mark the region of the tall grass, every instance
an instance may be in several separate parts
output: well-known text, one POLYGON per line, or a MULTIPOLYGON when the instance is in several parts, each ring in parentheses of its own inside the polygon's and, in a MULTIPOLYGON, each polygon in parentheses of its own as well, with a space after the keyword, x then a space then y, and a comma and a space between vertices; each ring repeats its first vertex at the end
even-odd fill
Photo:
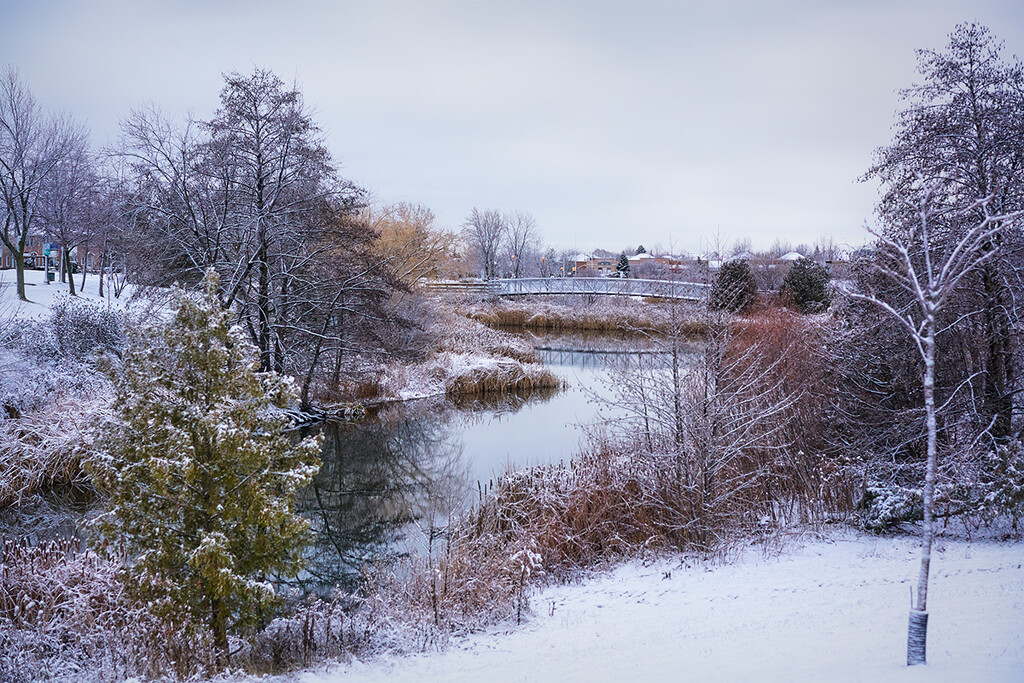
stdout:
POLYGON ((539 365, 514 362, 505 362, 465 369, 447 379, 446 393, 452 395, 469 396, 526 391, 537 389, 562 388, 566 382, 551 371, 539 365))
POLYGON ((104 408, 102 401, 80 401, 63 403, 47 411, 38 411, 13 419, 0 420, 0 508, 18 503, 36 493, 49 489, 68 487, 84 487, 92 484, 83 470, 83 462, 91 451, 97 425, 102 419, 104 408))
POLYGON ((576 305, 533 300, 529 302, 503 300, 476 304, 467 310, 467 316, 492 328, 520 328, 544 330, 612 332, 634 332, 665 333, 681 327, 680 331, 685 335, 696 336, 703 332, 704 327, 694 306, 686 306, 693 311, 681 321, 668 311, 669 306, 650 302, 638 307, 634 302, 622 303, 612 303, 606 302, 576 305))

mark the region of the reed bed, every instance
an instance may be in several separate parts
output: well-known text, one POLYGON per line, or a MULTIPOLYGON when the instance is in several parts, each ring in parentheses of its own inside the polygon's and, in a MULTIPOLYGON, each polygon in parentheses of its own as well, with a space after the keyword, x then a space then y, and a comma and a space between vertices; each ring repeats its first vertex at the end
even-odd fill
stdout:
POLYGON ((39 411, 14 419, 0 420, 0 508, 16 504, 38 492, 57 488, 90 486, 90 481, 83 468, 83 462, 91 451, 97 425, 103 413, 102 403, 97 402, 67 406, 48 411, 39 411))
POLYGON ((565 386, 565 381, 548 369, 540 365, 510 361, 481 366, 464 370, 447 379, 446 393, 453 395, 481 395, 540 389, 561 388, 565 386))
POLYGON ((478 303, 469 308, 466 316, 492 328, 515 328, 568 331, 668 333, 677 330, 688 336, 696 336, 704 332, 704 325, 692 307, 685 305, 681 316, 679 310, 672 312, 670 304, 647 303, 642 306, 604 303, 586 304, 576 306, 540 301, 523 302, 507 301, 478 303))

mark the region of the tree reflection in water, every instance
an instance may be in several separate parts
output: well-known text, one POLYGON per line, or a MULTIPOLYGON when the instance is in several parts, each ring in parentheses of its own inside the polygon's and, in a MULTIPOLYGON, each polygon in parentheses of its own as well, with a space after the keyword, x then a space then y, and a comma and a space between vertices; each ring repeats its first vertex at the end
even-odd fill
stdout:
POLYGON ((298 494, 297 510, 311 522, 313 540, 307 550, 307 569, 290 584, 306 592, 326 593, 336 586, 351 588, 357 584, 362 566, 369 561, 389 560, 413 550, 423 550, 428 531, 446 526, 449 518, 470 502, 468 493, 475 483, 470 480, 471 463, 464 457, 462 435, 468 425, 520 411, 525 404, 550 399, 552 391, 456 399, 439 398, 389 404, 360 423, 325 423, 319 427, 324 435, 321 469, 311 485, 298 494))

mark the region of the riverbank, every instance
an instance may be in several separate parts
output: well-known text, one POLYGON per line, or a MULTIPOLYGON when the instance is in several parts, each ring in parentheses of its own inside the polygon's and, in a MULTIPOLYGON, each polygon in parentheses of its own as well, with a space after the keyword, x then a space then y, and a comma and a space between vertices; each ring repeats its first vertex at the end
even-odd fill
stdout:
POLYGON ((519 627, 511 620, 457 639, 446 650, 358 659, 275 680, 308 683, 436 681, 667 681, 688 680, 711 681, 1019 681, 1024 665, 1024 575, 1021 543, 940 537, 932 564, 933 588, 929 602, 928 665, 909 668, 904 665, 908 592, 919 568, 917 536, 877 536, 840 529, 819 535, 813 532, 783 539, 782 548, 758 544, 736 547, 725 560, 702 560, 689 555, 656 555, 637 559, 548 588, 534 597, 533 608, 519 627))
POLYGON ((528 301, 495 299, 469 304, 465 307, 465 315, 492 328, 519 328, 543 330, 642 333, 664 333, 676 330, 688 336, 698 336, 704 329, 697 304, 681 303, 676 304, 648 302, 640 303, 626 298, 594 297, 589 300, 581 296, 574 301, 534 298, 528 301))

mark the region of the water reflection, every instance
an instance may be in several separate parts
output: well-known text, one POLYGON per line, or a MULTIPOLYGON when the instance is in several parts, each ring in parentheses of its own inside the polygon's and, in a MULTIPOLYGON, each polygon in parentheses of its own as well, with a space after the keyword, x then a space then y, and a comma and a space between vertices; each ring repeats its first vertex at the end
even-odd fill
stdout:
POLYGON ((307 551, 308 569, 292 583, 306 591, 322 592, 334 586, 351 587, 357 580, 362 565, 369 560, 386 559, 420 547, 428 529, 446 525, 450 514, 463 508, 476 481, 471 458, 466 457, 464 433, 513 415, 529 404, 543 403, 555 394, 551 391, 452 400, 440 398, 385 405, 363 422, 355 424, 326 423, 320 427, 323 434, 322 467, 312 484, 300 493, 296 508, 311 522, 314 539, 307 551))
POLYGON ((430 529, 445 526, 451 515, 467 507, 475 498, 478 486, 511 468, 567 460, 580 451, 593 431, 620 417, 607 399, 615 395, 608 387, 623 378, 623 368, 631 363, 658 364, 666 362, 656 344, 640 336, 526 334, 542 361, 571 384, 567 389, 479 397, 439 398, 384 405, 360 424, 325 424, 321 471, 299 498, 298 510, 311 521, 315 539, 308 550, 309 569, 294 582, 305 591, 323 592, 337 585, 352 587, 365 561, 390 558, 413 550, 424 551, 430 529))

